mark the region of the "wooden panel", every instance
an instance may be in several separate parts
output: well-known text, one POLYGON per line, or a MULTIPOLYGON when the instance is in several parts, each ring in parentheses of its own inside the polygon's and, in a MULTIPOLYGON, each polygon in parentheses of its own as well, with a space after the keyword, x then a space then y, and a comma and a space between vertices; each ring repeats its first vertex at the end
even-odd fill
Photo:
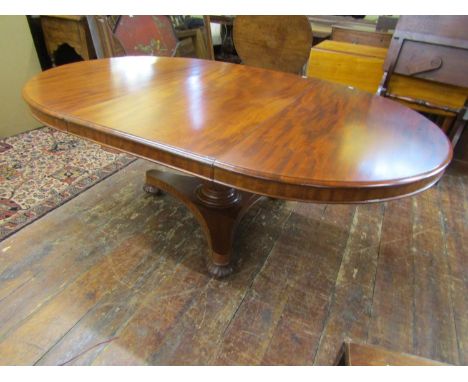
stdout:
POLYGON ((397 25, 397 30, 403 32, 409 32, 413 33, 416 32, 421 35, 434 36, 434 35, 449 39, 466 40, 467 36, 467 15, 449 15, 410 16, 401 16, 397 25))
MULTIPOLYGON (((329 50, 326 46, 322 50, 322 45, 319 44, 311 49, 308 66, 307 75, 312 77, 354 87, 358 89, 372 93, 376 92, 383 74, 383 58, 351 53, 329 50)), ((353 46, 349 46, 349 50, 355 50, 353 46)))
POLYGON ((468 50, 427 43, 404 40, 395 68, 395 73, 420 78, 445 84, 468 88, 468 78, 463 74, 468 72, 468 50), (440 63, 436 68, 431 70, 430 64, 437 61, 439 59, 440 63))
POLYGON ((388 49, 380 47, 371 46, 365 45, 359 45, 353 44, 330 40, 327 40, 322 42, 314 47, 316 49, 320 49, 328 51, 334 51, 342 53, 347 53, 355 55, 371 57, 385 59, 388 49))
MULTIPOLYGON (((382 48, 370 47, 334 41, 324 41, 311 49, 307 72, 308 76, 355 87, 372 93, 376 93, 383 74, 383 65, 387 50, 382 48)), ((418 99, 422 99, 435 104, 458 108, 463 107, 468 94, 468 88, 449 85, 426 81, 421 79, 398 75, 393 75, 389 85, 389 92, 396 95, 418 99)), ((416 110, 427 112, 434 112, 434 110, 423 106, 403 102, 402 103, 416 110)), ((453 116, 452 113, 437 110, 435 114, 453 116)))
POLYGON ((344 16, 322 15, 309 15, 308 18, 311 24, 314 33, 314 37, 327 38, 331 35, 333 26, 340 26, 349 28, 354 29, 371 31, 375 30, 376 26, 376 21, 363 18, 365 19, 357 19, 351 16, 344 16))
POLYGON ((343 357, 344 365, 349 366, 449 366, 446 364, 442 363, 425 358, 419 357, 409 354, 395 352, 389 351, 381 347, 363 344, 353 343, 345 343, 343 351, 343 357))
POLYGON ((236 50, 243 63, 247 65, 299 74, 307 60, 312 43, 312 29, 306 16, 237 16, 234 20, 233 38, 236 50))
POLYGON ((332 32, 331 39, 335 41, 339 41, 346 42, 354 44, 366 45, 379 47, 386 48, 390 45, 392 34, 384 32, 368 31, 357 30, 349 28, 340 27, 338 26, 332 26, 332 32))
POLYGON ((448 107, 459 108, 463 106, 468 95, 468 88, 458 87, 432 82, 425 81, 417 78, 410 78, 405 76, 393 75, 389 85, 389 92, 393 94, 412 97, 418 99, 423 99, 436 104, 450 106, 448 107))

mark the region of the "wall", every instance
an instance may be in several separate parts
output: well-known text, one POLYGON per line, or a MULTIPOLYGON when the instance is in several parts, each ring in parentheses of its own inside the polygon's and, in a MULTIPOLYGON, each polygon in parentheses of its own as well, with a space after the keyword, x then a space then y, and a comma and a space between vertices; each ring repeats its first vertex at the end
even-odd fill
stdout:
POLYGON ((38 127, 41 124, 31 117, 29 110, 22 98, 21 94, 22 88, 26 81, 41 70, 27 22, 26 16, 0 16, 0 111, 0 138, 12 135, 38 127))

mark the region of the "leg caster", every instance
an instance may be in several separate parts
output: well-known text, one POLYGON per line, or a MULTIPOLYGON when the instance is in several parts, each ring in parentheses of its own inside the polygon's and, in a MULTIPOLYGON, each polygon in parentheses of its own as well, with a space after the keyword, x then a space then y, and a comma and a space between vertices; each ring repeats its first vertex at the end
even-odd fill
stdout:
POLYGON ((199 180, 198 178, 155 170, 151 170, 146 173, 146 186, 169 193, 183 202, 192 212, 202 227, 207 239, 210 251, 207 261, 207 269, 212 276, 222 278, 233 272, 232 261, 232 246, 235 229, 238 223, 247 211, 261 196, 217 184, 213 182, 199 180))
POLYGON ((158 188, 148 184, 146 184, 143 186, 143 190, 147 193, 153 195, 159 196, 163 194, 162 190, 158 188))
POLYGON ((216 278, 223 278, 229 275, 233 272, 233 267, 231 264, 227 265, 224 266, 215 264, 211 258, 206 258, 206 263, 207 269, 210 274, 211 275, 216 278))

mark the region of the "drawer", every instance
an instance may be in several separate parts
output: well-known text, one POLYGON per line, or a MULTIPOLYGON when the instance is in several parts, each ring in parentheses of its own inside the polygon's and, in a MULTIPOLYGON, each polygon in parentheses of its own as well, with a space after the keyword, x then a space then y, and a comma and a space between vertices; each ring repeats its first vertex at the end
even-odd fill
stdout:
POLYGON ((468 57, 468 50, 441 45, 409 40, 405 40, 402 45, 401 49, 394 72, 400 74, 453 85, 461 87, 468 87, 468 57))

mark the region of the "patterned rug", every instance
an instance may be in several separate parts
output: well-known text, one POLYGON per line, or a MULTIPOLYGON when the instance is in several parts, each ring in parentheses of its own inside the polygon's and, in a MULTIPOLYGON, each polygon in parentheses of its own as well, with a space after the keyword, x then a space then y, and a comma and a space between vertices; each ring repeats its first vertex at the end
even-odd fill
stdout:
POLYGON ((43 127, 0 140, 0 241, 81 193, 90 187, 136 160, 134 157, 47 127, 43 127))

